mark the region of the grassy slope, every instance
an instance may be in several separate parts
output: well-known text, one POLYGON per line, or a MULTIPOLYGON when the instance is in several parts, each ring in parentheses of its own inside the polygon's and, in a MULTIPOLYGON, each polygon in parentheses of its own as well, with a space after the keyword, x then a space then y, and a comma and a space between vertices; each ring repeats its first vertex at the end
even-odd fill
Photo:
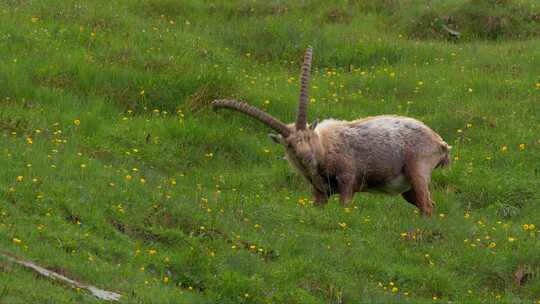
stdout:
MULTIPOLYGON (((0 248, 99 286, 123 292, 125 302, 162 303, 279 303, 434 302, 540 302, 540 252, 539 231, 540 117, 540 40, 474 41, 463 43, 408 40, 386 24, 385 12, 376 6, 329 5, 321 1, 292 4, 240 1, 189 1, 154 0, 150 1, 3 1, 0 9, 0 248), (400 198, 360 194, 347 209, 333 201, 321 210, 312 207, 307 186, 281 159, 282 148, 272 145, 263 126, 238 114, 209 112, 204 105, 217 95, 241 98, 289 122, 294 117, 299 61, 307 44, 314 45, 315 56, 310 116, 351 119, 385 112, 409 115, 425 121, 453 145, 454 167, 434 175, 433 193, 437 206, 434 218, 424 219, 400 198), (515 286, 512 274, 521 265, 533 273, 521 287, 515 286), (523 224, 536 224, 534 229, 524 229, 523 224)), ((0 259, 0 303, 97 302, 90 295, 49 282, 0 259)))

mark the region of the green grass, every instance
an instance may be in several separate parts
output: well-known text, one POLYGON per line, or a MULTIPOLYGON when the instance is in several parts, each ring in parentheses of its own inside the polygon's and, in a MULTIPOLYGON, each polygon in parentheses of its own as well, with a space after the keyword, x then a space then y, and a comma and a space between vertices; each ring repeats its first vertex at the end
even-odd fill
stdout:
MULTIPOLYGON (((447 302, 490 303, 494 302, 535 303, 540 300, 540 96, 540 47, 537 1, 434 1, 431 15, 419 1, 174 1, 170 0, 118 1, 1 1, 0 11, 0 248, 85 282, 122 293, 124 303, 418 303, 447 302), (434 173, 432 191, 437 204, 433 218, 423 218, 400 197, 357 194, 352 205, 342 206, 334 199, 323 209, 313 208, 307 184, 287 167, 281 147, 272 144, 263 125, 237 113, 209 111, 207 104, 215 97, 231 97, 245 100, 288 122, 295 116, 299 69, 303 51, 310 44, 315 49, 309 117, 351 119, 388 112, 422 119, 454 147, 452 169, 434 173), (452 19, 465 37, 453 42, 435 31, 414 34, 416 27, 403 21, 433 22, 435 30, 443 7, 462 17, 452 19), (493 27, 495 33, 483 36, 474 23, 513 8, 508 27, 493 27), (513 274, 521 266, 530 273, 521 285, 515 284, 513 274), (468 20, 463 10, 487 15, 468 20), (508 35, 514 28, 523 35, 508 35), (423 16, 405 20, 401 16, 423 16)), ((0 303, 98 303, 90 294, 43 279, 0 258, 0 303)))

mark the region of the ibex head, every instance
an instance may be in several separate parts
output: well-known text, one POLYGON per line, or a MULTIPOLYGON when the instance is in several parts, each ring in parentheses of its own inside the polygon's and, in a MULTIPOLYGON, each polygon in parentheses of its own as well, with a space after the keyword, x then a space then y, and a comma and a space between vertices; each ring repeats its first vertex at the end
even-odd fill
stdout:
POLYGON ((308 87, 312 56, 312 48, 307 48, 305 55, 301 73, 300 86, 300 92, 297 116, 295 123, 287 125, 263 111, 239 101, 229 100, 217 100, 212 102, 213 108, 217 108, 224 107, 244 113, 264 123, 279 134, 270 134, 271 139, 285 147, 288 160, 293 165, 316 187, 318 183, 315 179, 319 165, 322 161, 324 157, 324 151, 319 139, 319 137, 315 131, 316 122, 308 126, 307 121, 308 87))

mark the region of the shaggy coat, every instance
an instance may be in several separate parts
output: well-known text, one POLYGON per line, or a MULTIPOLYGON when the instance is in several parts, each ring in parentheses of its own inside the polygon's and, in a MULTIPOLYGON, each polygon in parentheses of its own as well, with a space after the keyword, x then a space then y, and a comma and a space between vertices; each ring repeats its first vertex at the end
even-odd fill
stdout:
POLYGON ((324 205, 332 194, 339 194, 341 203, 348 203, 356 192, 378 192, 390 194, 401 194, 405 200, 419 208, 425 216, 432 215, 433 204, 428 187, 433 169, 448 166, 450 162, 449 153, 451 147, 436 133, 423 123, 413 118, 391 115, 374 116, 352 121, 344 121, 329 119, 317 124, 306 125, 309 71, 311 62, 311 49, 307 50, 301 76, 301 91, 299 101, 297 120, 294 124, 285 124, 266 113, 258 109, 241 102, 230 100, 217 100, 212 102, 213 108, 229 108, 246 114, 264 123, 279 133, 270 135, 274 141, 284 146, 288 162, 311 184, 315 205, 324 205))

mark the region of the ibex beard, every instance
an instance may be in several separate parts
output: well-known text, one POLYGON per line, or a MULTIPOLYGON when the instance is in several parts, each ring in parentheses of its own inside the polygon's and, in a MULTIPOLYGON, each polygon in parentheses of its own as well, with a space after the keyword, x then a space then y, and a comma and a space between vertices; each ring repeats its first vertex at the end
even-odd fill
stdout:
POLYGON ((214 108, 227 108, 241 112, 264 123, 278 133, 269 135, 275 142, 285 147, 286 159, 311 185, 315 205, 324 205, 332 194, 338 193, 340 201, 344 204, 350 202, 355 192, 377 192, 391 194, 401 194, 406 201, 416 206, 425 216, 432 215, 433 203, 429 190, 429 185, 432 172, 436 167, 447 167, 450 163, 449 155, 451 147, 435 132, 423 123, 413 118, 393 115, 382 115, 351 121, 328 119, 318 123, 307 124, 308 85, 310 73, 312 50, 308 48, 305 55, 301 75, 301 84, 297 118, 294 124, 287 125, 265 112, 242 102, 231 100, 218 100, 211 102, 214 108))

